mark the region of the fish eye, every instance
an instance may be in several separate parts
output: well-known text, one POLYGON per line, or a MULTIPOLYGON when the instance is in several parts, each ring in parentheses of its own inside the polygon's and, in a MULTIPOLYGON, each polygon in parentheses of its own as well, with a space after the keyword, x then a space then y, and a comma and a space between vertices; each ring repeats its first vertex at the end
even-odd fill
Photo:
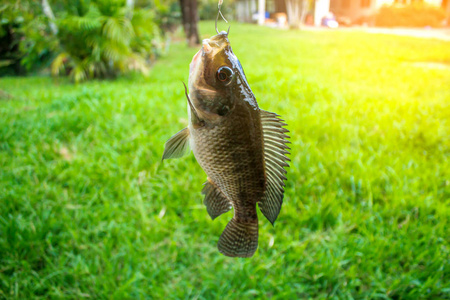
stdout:
POLYGON ((229 83, 231 80, 234 74, 234 73, 231 68, 224 66, 222 67, 220 67, 217 72, 217 79, 221 82, 225 83, 229 83))

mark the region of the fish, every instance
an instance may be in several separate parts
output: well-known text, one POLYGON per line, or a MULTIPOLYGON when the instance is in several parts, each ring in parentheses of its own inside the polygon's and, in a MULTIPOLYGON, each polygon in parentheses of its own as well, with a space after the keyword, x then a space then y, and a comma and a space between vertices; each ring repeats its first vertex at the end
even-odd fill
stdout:
POLYGON ((189 125, 171 137, 165 144, 163 159, 179 158, 189 153, 191 149, 197 161, 208 176, 202 191, 207 212, 213 220, 217 217, 233 209, 234 215, 225 228, 217 244, 219 252, 230 257, 252 257, 258 247, 258 226, 257 205, 263 214, 273 225, 279 214, 283 201, 286 176, 290 160, 287 156, 290 150, 287 123, 277 114, 260 109, 246 78, 242 65, 232 50, 227 31, 222 31, 208 39, 203 40, 201 49, 194 55, 189 67, 189 93, 184 85, 188 105, 189 125))

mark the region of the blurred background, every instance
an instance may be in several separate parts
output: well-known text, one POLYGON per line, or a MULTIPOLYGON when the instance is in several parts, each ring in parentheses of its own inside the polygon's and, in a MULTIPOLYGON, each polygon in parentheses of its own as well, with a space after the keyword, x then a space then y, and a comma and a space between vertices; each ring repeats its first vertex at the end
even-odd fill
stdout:
MULTIPOLYGON (((147 75, 150 64, 169 49, 173 33, 182 28, 190 47, 199 44, 199 33, 197 24, 199 20, 214 19, 217 13, 217 0, 192 0, 166 1, 136 0, 93 1, 87 0, 65 1, 34 1, 4 0, 0 6, 1 20, 0 76, 51 72, 52 75, 68 76, 77 82, 92 78, 113 77, 128 71, 136 71, 147 75)), ((450 4, 448 0, 290 0, 230 0, 225 3, 223 10, 228 19, 283 29, 302 29, 307 30, 329 28, 344 28, 369 32, 379 32, 426 36, 436 36, 446 40, 450 39, 449 26, 450 4)))
POLYGON ((450 299, 450 17, 450 3, 446 0, 225 0, 221 9, 229 24, 219 19, 219 31, 231 26, 229 39, 261 108, 281 115, 289 125, 292 153, 283 207, 274 227, 260 214, 259 249, 251 259, 232 259, 219 254, 215 244, 232 215, 232 211, 212 221, 204 208, 200 191, 206 176, 192 156, 161 162, 165 141, 187 125, 186 102, 182 81, 187 82, 190 62, 202 39, 215 35, 214 23, 218 1, 202 0, 159 1, 155 0, 44 0, 40 1, 2 0, 0 10, 0 299, 68 298, 169 299, 450 299))

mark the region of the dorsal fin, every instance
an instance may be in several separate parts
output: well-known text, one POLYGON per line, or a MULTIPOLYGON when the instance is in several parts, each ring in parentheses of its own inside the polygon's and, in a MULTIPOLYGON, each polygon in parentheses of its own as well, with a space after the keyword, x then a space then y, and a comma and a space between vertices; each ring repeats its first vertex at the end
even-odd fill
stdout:
POLYGON ((190 136, 188 127, 183 129, 174 135, 165 143, 165 147, 162 159, 179 158, 188 153, 189 151, 189 136, 190 136))
POLYGON ((260 109, 261 121, 263 130, 264 142, 265 172, 266 170, 266 186, 263 198, 259 204, 259 208, 266 218, 273 224, 278 216, 283 201, 284 189, 286 177, 285 174, 288 172, 283 168, 289 166, 288 161, 291 161, 285 154, 290 154, 287 150, 291 149, 285 144, 290 143, 287 139, 290 138, 285 133, 290 132, 282 126, 288 125, 277 114, 261 110, 260 109))
POLYGON ((232 207, 231 203, 217 186, 208 178, 208 181, 204 183, 204 187, 201 193, 205 195, 204 204, 206 207, 208 213, 213 220, 220 215, 229 211, 232 207))

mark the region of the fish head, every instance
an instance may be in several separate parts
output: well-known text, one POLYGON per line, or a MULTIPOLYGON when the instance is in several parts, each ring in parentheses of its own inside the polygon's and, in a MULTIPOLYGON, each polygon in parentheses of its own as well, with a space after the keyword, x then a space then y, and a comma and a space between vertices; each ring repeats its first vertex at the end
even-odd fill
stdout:
POLYGON ((189 95, 196 112, 204 119, 213 120, 223 118, 232 111, 240 99, 253 96, 246 80, 244 72, 238 59, 231 48, 227 32, 223 31, 209 39, 203 40, 201 49, 195 54, 190 65, 189 86, 189 95))

